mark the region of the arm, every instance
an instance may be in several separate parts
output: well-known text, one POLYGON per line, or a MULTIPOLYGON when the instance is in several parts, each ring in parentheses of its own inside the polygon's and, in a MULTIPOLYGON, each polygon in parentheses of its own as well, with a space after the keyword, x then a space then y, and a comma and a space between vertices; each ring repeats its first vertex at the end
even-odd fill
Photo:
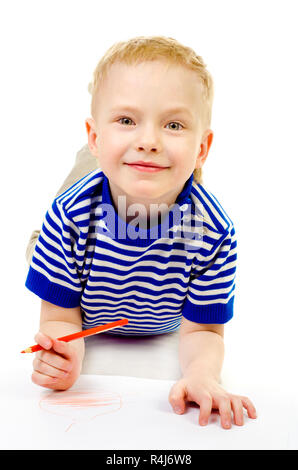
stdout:
MULTIPOLYGON (((40 332, 53 338, 61 337, 70 334, 82 331, 82 320, 80 307, 72 308, 65 308, 57 306, 49 302, 42 300, 41 304, 40 325, 40 332)), ((84 356, 84 338, 80 338, 69 343, 76 350, 81 362, 81 364, 84 356)))
POLYGON ((256 418, 256 412, 254 407, 248 398, 227 393, 219 384, 220 380, 220 375, 224 357, 224 345, 223 341, 224 327, 222 324, 200 324, 190 321, 183 317, 180 328, 179 347, 179 357, 182 374, 182 378, 173 385, 169 394, 169 401, 175 412, 180 414, 185 412, 185 401, 195 402, 200 405, 199 425, 206 425, 213 408, 218 409, 220 414, 222 427, 227 429, 231 427, 231 412, 233 412, 234 418, 234 423, 238 425, 243 425, 243 406, 247 409, 249 418, 256 418))
POLYGON ((215 380, 220 381, 220 375, 224 357, 224 344, 223 340, 224 332, 224 325, 220 324, 197 324, 188 320, 184 317, 181 323, 179 341, 179 357, 182 374, 185 376, 194 373, 213 376, 215 380))
POLYGON ((71 387, 80 374, 85 351, 83 338, 72 341, 68 343, 61 341, 57 341, 56 338, 77 332, 82 331, 82 323, 80 307, 70 308, 63 308, 42 300, 41 306, 40 325, 40 330, 34 338, 45 350, 37 352, 33 363, 34 371, 32 375, 32 381, 39 385, 49 388, 64 390, 71 387))

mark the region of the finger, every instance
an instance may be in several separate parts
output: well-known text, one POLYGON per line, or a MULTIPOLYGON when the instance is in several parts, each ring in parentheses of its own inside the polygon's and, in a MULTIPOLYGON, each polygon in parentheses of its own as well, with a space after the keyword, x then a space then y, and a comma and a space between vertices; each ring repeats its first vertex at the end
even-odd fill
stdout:
POLYGON ((233 412, 234 419, 234 423, 239 426, 242 426, 244 423, 243 412, 243 408, 241 399, 238 397, 232 397, 231 401, 231 405, 233 412))
POLYGON ((212 400, 211 396, 207 395, 198 400, 200 406, 199 423, 202 427, 203 426, 207 425, 212 409, 212 400))
POLYGON ((169 395, 168 399, 172 407, 174 412, 178 414, 183 414, 185 410, 185 400, 187 393, 186 387, 184 381, 180 380, 174 384, 171 389, 169 395))
POLYGON ((240 397, 241 400, 244 408, 247 410, 248 416, 249 418, 256 419, 257 417, 256 409, 255 408, 251 401, 246 397, 240 397))
POLYGON ((218 407, 221 419, 221 424, 223 428, 228 429, 231 427, 231 407, 230 398, 225 397, 221 397, 217 400, 218 404, 218 407))
POLYGON ((55 378, 45 375, 38 373, 40 372, 34 371, 31 376, 31 381, 37 385, 48 388, 55 388, 58 380, 59 379, 55 378))
POLYGON ((72 368, 72 366, 71 362, 63 357, 56 353, 53 350, 49 351, 41 351, 38 353, 36 353, 36 358, 54 368, 59 369, 65 372, 69 372, 72 368))
POLYGON ((38 372, 41 374, 52 377, 53 378, 64 378, 67 376, 67 372, 64 371, 60 369, 58 369, 42 361, 37 358, 35 358, 33 362, 33 365, 34 371, 38 372))
POLYGON ((39 331, 35 336, 34 338, 37 344, 38 344, 44 348, 44 349, 48 350, 52 348, 52 344, 53 340, 50 337, 39 331))

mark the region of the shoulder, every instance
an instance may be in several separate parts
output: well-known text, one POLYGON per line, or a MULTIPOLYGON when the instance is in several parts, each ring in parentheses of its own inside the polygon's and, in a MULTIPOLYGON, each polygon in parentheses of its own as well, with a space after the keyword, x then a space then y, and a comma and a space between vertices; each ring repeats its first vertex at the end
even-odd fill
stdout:
POLYGON ((195 207, 197 218, 200 218, 205 228, 204 233, 209 232, 207 231, 216 232, 219 234, 234 233, 234 224, 228 214, 219 201, 211 191, 201 184, 193 182, 190 196, 195 207))
POLYGON ((98 168, 92 171, 83 177, 66 190, 60 195, 54 199, 53 206, 61 213, 62 213, 78 225, 91 213, 94 208, 100 203, 102 195, 102 183, 104 175, 102 170, 98 168))

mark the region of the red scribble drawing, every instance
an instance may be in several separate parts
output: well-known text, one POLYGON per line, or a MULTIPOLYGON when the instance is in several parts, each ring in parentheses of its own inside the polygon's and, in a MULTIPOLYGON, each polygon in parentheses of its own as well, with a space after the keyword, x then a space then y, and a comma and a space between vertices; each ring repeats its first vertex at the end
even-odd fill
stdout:
POLYGON ((122 398, 118 393, 114 392, 100 391, 96 390, 76 389, 78 390, 53 391, 42 397, 39 403, 40 408, 52 414, 63 416, 69 416, 72 421, 65 431, 66 433, 76 423, 94 419, 99 416, 115 412, 121 409, 123 405, 122 398))

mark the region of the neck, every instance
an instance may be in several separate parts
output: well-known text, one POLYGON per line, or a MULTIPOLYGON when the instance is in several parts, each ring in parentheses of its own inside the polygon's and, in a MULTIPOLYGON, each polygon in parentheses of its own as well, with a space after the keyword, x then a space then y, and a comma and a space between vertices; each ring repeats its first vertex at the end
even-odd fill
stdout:
POLYGON ((129 196, 123 197, 112 197, 114 206, 119 216, 127 223, 128 223, 137 218, 140 228, 149 228, 161 223, 168 214, 171 206, 175 202, 176 198, 167 198, 167 200, 150 202, 135 198, 131 199, 129 196))

